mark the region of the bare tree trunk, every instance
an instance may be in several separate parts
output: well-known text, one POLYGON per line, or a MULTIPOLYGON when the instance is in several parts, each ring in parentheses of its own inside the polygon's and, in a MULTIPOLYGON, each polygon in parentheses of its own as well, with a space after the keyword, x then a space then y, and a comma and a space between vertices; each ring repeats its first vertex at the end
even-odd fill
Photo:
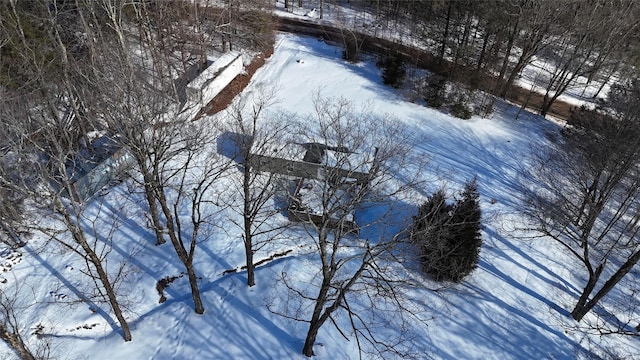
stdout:
POLYGON ((200 144, 212 142, 209 123, 201 126, 195 125, 181 129, 183 138, 179 139, 182 151, 186 158, 178 168, 166 174, 167 178, 168 189, 175 189, 176 196, 172 198, 171 208, 170 210, 167 198, 163 192, 157 194, 167 220, 171 242, 178 258, 184 266, 188 275, 194 307, 194 311, 198 314, 203 314, 205 311, 198 285, 198 278, 193 263, 195 254, 200 238, 200 229, 215 212, 209 207, 204 215, 202 209, 203 203, 213 203, 211 197, 215 195, 209 191, 215 182, 227 172, 230 161, 222 161, 210 153, 207 157, 200 156, 200 144), (184 216, 181 211, 188 205, 190 209, 189 218, 192 229, 186 229, 180 219, 184 216), (186 231, 190 231, 189 237, 185 237, 186 231))
POLYGON ((507 95, 515 79, 526 66, 530 58, 526 58, 522 55, 510 73, 508 79, 504 82, 502 84, 500 92, 500 97, 505 98, 507 95))
POLYGON ((20 291, 20 284, 16 284, 15 290, 14 294, 8 295, 6 285, 0 290, 0 338, 18 355, 20 359, 27 360, 44 359, 49 358, 44 354, 39 354, 37 348, 34 352, 25 343, 21 331, 24 327, 21 324, 19 319, 25 308, 21 306, 23 297, 20 291))
POLYGON ((321 228, 318 231, 318 249, 322 264, 322 275, 323 279, 317 296, 316 296, 314 308, 309 324, 309 328, 305 340, 302 352, 305 356, 310 357, 314 355, 313 348, 318 332, 324 322, 324 315, 329 309, 323 309, 327 303, 332 278, 335 274, 335 269, 331 255, 327 250, 330 245, 327 240, 325 229, 321 228))
MULTIPOLYGON (((99 282, 103 287, 112 309, 122 329, 125 342, 131 341, 132 338, 128 323, 124 317, 111 282, 103 266, 102 260, 100 258, 89 244, 82 230, 78 228, 71 216, 66 210, 61 210, 64 221, 71 233, 74 240, 82 249, 86 259, 94 268, 97 274, 99 282)), ((65 206, 57 199, 57 207, 61 209, 65 206)))
POLYGON ((23 341, 21 336, 17 333, 8 329, 8 328, 1 324, 0 325, 0 338, 12 348, 19 357, 23 360, 36 360, 35 356, 31 352, 26 346, 23 341))
POLYGON ((129 326, 123 314, 118 301, 117 300, 114 289, 104 269, 100 260, 94 252, 89 253, 91 260, 91 262, 95 267, 99 279, 105 290, 108 300, 121 327, 123 332, 123 337, 126 342, 131 341, 132 338, 129 326))
POLYGON ((179 259, 184 265, 188 275, 195 312, 202 315, 204 312, 203 304, 201 299, 197 282, 197 277, 193 265, 193 258, 195 247, 195 238, 197 235, 197 229, 194 228, 192 236, 191 251, 188 253, 182 240, 182 227, 179 218, 177 217, 178 211, 178 204, 174 203, 174 211, 172 214, 168 207, 166 198, 163 194, 161 202, 163 210, 165 210, 165 215, 167 218, 167 225, 169 230, 170 240, 179 259), (173 213, 176 215, 174 219, 173 213), (177 230, 178 235, 175 234, 177 230), (173 224, 174 220, 176 225, 173 224))
POLYGON ((197 314, 203 314, 205 311, 201 298, 197 281, 197 277, 194 270, 193 264, 190 262, 186 267, 189 281, 192 295, 192 298, 194 302, 194 309, 197 314))
POLYGON ((251 215, 252 211, 251 200, 250 196, 251 192, 251 169, 245 157, 245 162, 243 170, 244 173, 243 178, 243 190, 245 195, 243 199, 244 214, 243 218, 244 226, 244 234, 243 238, 244 242, 247 274, 247 285, 251 287, 255 285, 253 254, 253 234, 252 229, 253 225, 251 220, 254 218, 251 215))
POLYGON ((444 61, 444 59, 446 51, 446 46, 449 35, 449 29, 451 16, 452 6, 452 1, 449 1, 447 10, 446 15, 446 22, 444 31, 442 41, 440 52, 440 57, 441 61, 444 61))
MULTIPOLYGON (((640 251, 636 251, 606 282, 590 300, 586 301, 587 296, 583 296, 587 290, 586 288, 572 312, 572 316, 575 320, 579 321, 603 299, 633 268, 640 260, 640 251)), ((589 292, 589 293, 594 289, 592 287, 589 292)))
POLYGON ((465 25, 462 37, 462 40, 458 43, 460 43, 456 50, 456 59, 454 62, 454 66, 456 66, 460 58, 462 58, 464 62, 467 57, 468 50, 467 49, 469 41, 469 36, 471 31, 471 27, 472 17, 470 12, 466 12, 466 18, 465 25))
POLYGON ((487 47, 491 34, 488 32, 486 32, 483 38, 483 41, 481 51, 479 55, 478 62, 477 60, 476 70, 478 70, 482 69, 482 67, 484 60, 487 47))
MULTIPOLYGON (((317 336, 318 332, 322 325, 320 321, 320 316, 321 318, 323 304, 317 301, 314 310, 306 337, 302 352, 302 354, 308 357, 311 357, 315 355, 313 349, 317 336)), ((323 294, 322 288, 319 294, 318 299, 319 300, 322 295, 326 298, 326 289, 323 294)))
POLYGON ((518 112, 516 115, 515 119, 517 120, 522 112, 526 109, 532 96, 534 92, 536 83, 539 75, 539 72, 537 72, 532 83, 529 91, 525 100, 520 107, 518 112))
MULTIPOLYGON (((255 268, 253 256, 253 250, 251 246, 250 247, 250 242, 245 241, 246 245, 245 248, 246 267, 247 271, 247 285, 251 287, 255 285, 255 268)), ((246 232, 245 235, 246 237, 246 232)))
POLYGON ((153 178, 149 172, 149 171, 143 158, 142 164, 140 164, 143 177, 145 194, 151 217, 153 229, 155 233, 156 239, 156 245, 161 245, 166 243, 163 234, 163 226, 160 220, 156 199, 154 195, 153 182, 153 178))
POLYGON ((515 22, 512 30, 509 34, 507 45, 505 51, 505 55, 500 72, 497 78, 498 81, 494 90, 494 94, 500 93, 502 89, 504 77, 508 68, 511 52, 514 44, 515 38, 519 29, 519 16, 515 22))
POLYGON ((607 84, 608 84, 611 79, 612 76, 616 73, 618 69, 621 64, 621 61, 617 61, 613 67, 607 74, 603 80, 601 80, 600 86, 599 86, 597 91, 596 92, 592 97, 592 99, 596 99, 602 91, 607 84))
POLYGON ((599 266, 595 271, 590 271, 589 276, 587 283, 584 288, 579 299, 571 313, 572 317, 579 322, 583 317, 590 309, 585 306, 589 297, 591 293, 594 289, 600 277, 600 275, 603 269, 603 266, 599 266))
POLYGON ((14 229, 2 219, 0 217, 0 229, 5 232, 10 239, 11 240, 6 240, 8 241, 11 248, 16 248, 20 247, 24 245, 23 241, 21 240, 14 229))
POLYGON ((272 102, 275 97, 275 89, 268 87, 261 89, 249 97, 241 97, 238 102, 233 105, 229 114, 232 121, 229 133, 235 134, 234 139, 237 153, 232 155, 243 162, 240 178, 233 181, 235 192, 240 196, 242 204, 236 204, 234 199, 231 207, 236 210, 237 214, 242 216, 242 222, 232 221, 242 229, 242 237, 245 254, 245 263, 247 274, 247 286, 255 286, 255 271, 254 256, 256 251, 264 244, 272 240, 285 226, 273 226, 271 222, 266 220, 273 217, 279 210, 269 203, 273 198, 278 190, 277 181, 281 176, 262 168, 262 156, 271 156, 274 146, 278 146, 283 143, 282 137, 289 125, 289 119, 279 117, 273 118, 264 116, 263 112, 272 102), (251 109, 251 115, 247 117, 242 116, 246 108, 251 109), (258 237, 269 235, 267 239, 260 241, 258 237))

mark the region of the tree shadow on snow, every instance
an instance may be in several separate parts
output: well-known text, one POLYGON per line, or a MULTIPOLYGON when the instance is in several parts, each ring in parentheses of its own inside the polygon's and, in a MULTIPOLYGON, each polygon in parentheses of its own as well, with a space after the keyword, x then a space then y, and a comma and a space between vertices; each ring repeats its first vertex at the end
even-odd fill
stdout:
POLYGON ((239 145, 241 143, 248 143, 251 139, 246 135, 227 131, 220 134, 217 138, 216 143, 216 147, 217 153, 226 157, 234 161, 239 165, 244 163, 244 158, 243 158, 241 149, 239 145))
MULTIPOLYGON (((138 317, 131 325, 136 325, 156 316, 176 316, 175 323, 186 328, 181 331, 182 340, 189 343, 181 345, 186 348, 194 348, 203 347, 197 343, 206 343, 208 348, 214 347, 213 352, 208 352, 231 357, 240 357, 257 359, 274 357, 269 351, 275 348, 282 349, 280 353, 298 352, 301 345, 301 340, 276 324, 270 319, 262 315, 260 311, 244 301, 241 297, 235 296, 236 292, 249 291, 246 285, 246 278, 240 272, 219 277, 212 281, 201 281, 200 290, 206 311, 202 316, 194 313, 190 292, 170 299, 138 317), (251 335, 250 331, 257 331, 271 336, 277 344, 270 343, 266 346, 256 341, 251 335), (215 332, 220 337, 212 338, 212 334, 204 332, 205 328, 196 326, 197 321, 205 321, 215 332), (225 311, 232 307, 235 311, 225 311), (176 308, 172 312, 169 308, 176 308)), ((258 268, 257 273, 262 269, 278 264, 283 259, 279 259, 258 268)), ((171 356, 163 353, 171 349, 161 349, 161 353, 155 356, 171 356)))
MULTIPOLYGON (((54 276, 68 289, 80 300, 86 304, 88 309, 94 309, 95 313, 102 317, 111 328, 113 333, 108 336, 118 335, 123 336, 125 335, 115 320, 111 317, 109 313, 101 309, 97 304, 86 297, 81 290, 74 285, 63 275, 56 269, 52 267, 50 263, 46 261, 40 256, 38 252, 31 248, 29 243, 22 248, 28 253, 44 268, 51 274, 54 276)), ((85 337, 74 335, 59 335, 47 334, 47 336, 60 337, 67 337, 81 339, 85 338, 85 337)))
POLYGON ((512 260, 513 265, 525 271, 552 286, 564 292, 575 294, 580 294, 579 290, 565 278, 554 272, 534 258, 528 253, 523 250, 501 236, 491 228, 488 227, 483 230, 489 237, 497 241, 497 243, 506 246, 512 251, 526 260, 530 264, 534 266, 525 266, 521 261, 514 261, 503 251, 494 246, 491 250, 497 255, 505 259, 512 260), (545 273, 548 276, 543 276, 541 272, 545 273))

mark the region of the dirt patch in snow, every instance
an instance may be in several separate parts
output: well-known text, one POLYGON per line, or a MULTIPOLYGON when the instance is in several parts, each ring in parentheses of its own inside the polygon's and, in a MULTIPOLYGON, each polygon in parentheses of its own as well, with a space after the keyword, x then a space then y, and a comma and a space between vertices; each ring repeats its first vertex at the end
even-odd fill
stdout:
POLYGON ((160 296, 159 302, 160 304, 164 303, 167 299, 165 295, 164 294, 164 290, 173 282, 179 278, 187 274, 183 273, 182 274, 175 276, 168 276, 159 280, 156 285, 156 289, 158 293, 160 296))

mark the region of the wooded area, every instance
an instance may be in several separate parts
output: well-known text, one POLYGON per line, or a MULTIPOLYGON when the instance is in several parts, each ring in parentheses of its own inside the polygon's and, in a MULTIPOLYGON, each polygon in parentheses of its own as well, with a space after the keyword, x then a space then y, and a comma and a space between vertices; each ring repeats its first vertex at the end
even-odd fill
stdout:
MULTIPOLYGON (((601 96, 606 84, 632 76, 640 64, 639 31, 640 6, 633 0, 566 1, 562 2, 545 0, 429 1, 374 0, 370 1, 351 1, 345 4, 351 12, 342 11, 336 6, 340 1, 290 1, 285 3, 293 10, 297 6, 311 7, 332 4, 331 13, 325 10, 323 15, 338 19, 329 25, 322 25, 330 39, 341 33, 341 41, 353 37, 359 45, 356 49, 397 52, 401 53, 407 65, 424 67, 453 81, 465 83, 472 87, 521 104, 526 102, 528 107, 545 115, 550 112, 560 96, 569 91, 588 100, 601 96), (540 94, 516 83, 523 75, 539 87, 540 94), (524 75, 523 69, 533 64, 532 71, 524 75), (347 30, 352 31, 347 37, 347 30)), ((554 112, 565 120, 570 114, 570 105, 562 104, 554 112)), ((305 24, 296 23, 287 28, 304 32, 305 24)), ((284 17, 281 22, 286 29, 291 20, 284 17)))

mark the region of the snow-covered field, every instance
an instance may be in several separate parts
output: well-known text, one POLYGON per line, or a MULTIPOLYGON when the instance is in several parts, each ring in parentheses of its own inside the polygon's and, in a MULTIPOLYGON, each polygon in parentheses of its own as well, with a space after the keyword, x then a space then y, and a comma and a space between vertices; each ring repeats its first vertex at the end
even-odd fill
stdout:
MULTIPOLYGON (((439 179, 423 190, 425 195, 444 182, 450 191, 459 190, 465 180, 477 175, 484 219, 483 246, 478 269, 461 284, 447 288, 421 277, 414 264, 397 265, 416 285, 406 291, 407 303, 423 321, 408 317, 404 346, 420 358, 453 359, 566 359, 598 357, 601 349, 612 348, 627 356, 640 355, 640 346, 635 339, 602 338, 583 334, 567 314, 583 281, 570 260, 550 240, 523 240, 517 208, 523 205, 518 195, 519 170, 526 165, 531 143, 545 143, 546 133, 557 131, 556 125, 528 112, 515 119, 518 108, 498 102, 493 118, 462 120, 405 100, 381 83, 380 72, 371 61, 352 65, 341 60, 341 50, 312 38, 280 34, 272 57, 255 75, 245 93, 265 84, 277 86, 279 102, 270 110, 280 108, 300 114, 300 119, 312 112, 312 94, 319 90, 324 97, 343 97, 357 104, 368 103, 375 112, 386 113, 405 125, 418 145, 414 155, 431 157, 429 171, 439 179)), ((141 211, 142 196, 129 193, 127 181, 88 205, 87 213, 99 215, 99 225, 105 228, 116 219, 109 263, 128 262, 127 279, 119 290, 132 328, 133 341, 125 344, 106 304, 94 304, 83 295, 89 283, 81 273, 85 265, 82 259, 61 249, 40 249, 42 239, 34 238, 17 254, 0 253, 12 265, 3 275, 7 282, 0 285, 7 294, 19 290, 20 320, 30 344, 50 342, 53 352, 61 358, 112 359, 300 359, 307 325, 275 314, 271 310, 285 312, 287 289, 279 279, 284 272, 298 287, 314 276, 315 257, 305 250, 307 240, 300 229, 291 229, 284 240, 256 254, 256 261, 283 250, 291 253, 256 269, 257 285, 248 289, 244 271, 223 275, 223 271, 243 266, 244 252, 238 230, 220 215, 221 230, 212 230, 196 252, 195 267, 198 273, 206 313, 195 315, 186 277, 179 277, 165 290, 168 300, 160 305, 155 283, 161 278, 180 275, 183 269, 169 243, 158 247, 141 211), (40 339, 31 334, 41 324, 40 339)), ((315 348, 318 359, 358 359, 355 341, 346 341, 329 321, 320 331, 315 348)), ((382 338, 398 336, 398 329, 379 327, 375 329, 382 338)), ((14 355, 2 344, 0 358, 10 358, 14 355)), ((220 115, 200 121, 222 121, 220 115)), ((424 198, 416 197, 410 207, 415 206, 424 198)), ((338 323, 348 320, 338 316, 338 323)))

